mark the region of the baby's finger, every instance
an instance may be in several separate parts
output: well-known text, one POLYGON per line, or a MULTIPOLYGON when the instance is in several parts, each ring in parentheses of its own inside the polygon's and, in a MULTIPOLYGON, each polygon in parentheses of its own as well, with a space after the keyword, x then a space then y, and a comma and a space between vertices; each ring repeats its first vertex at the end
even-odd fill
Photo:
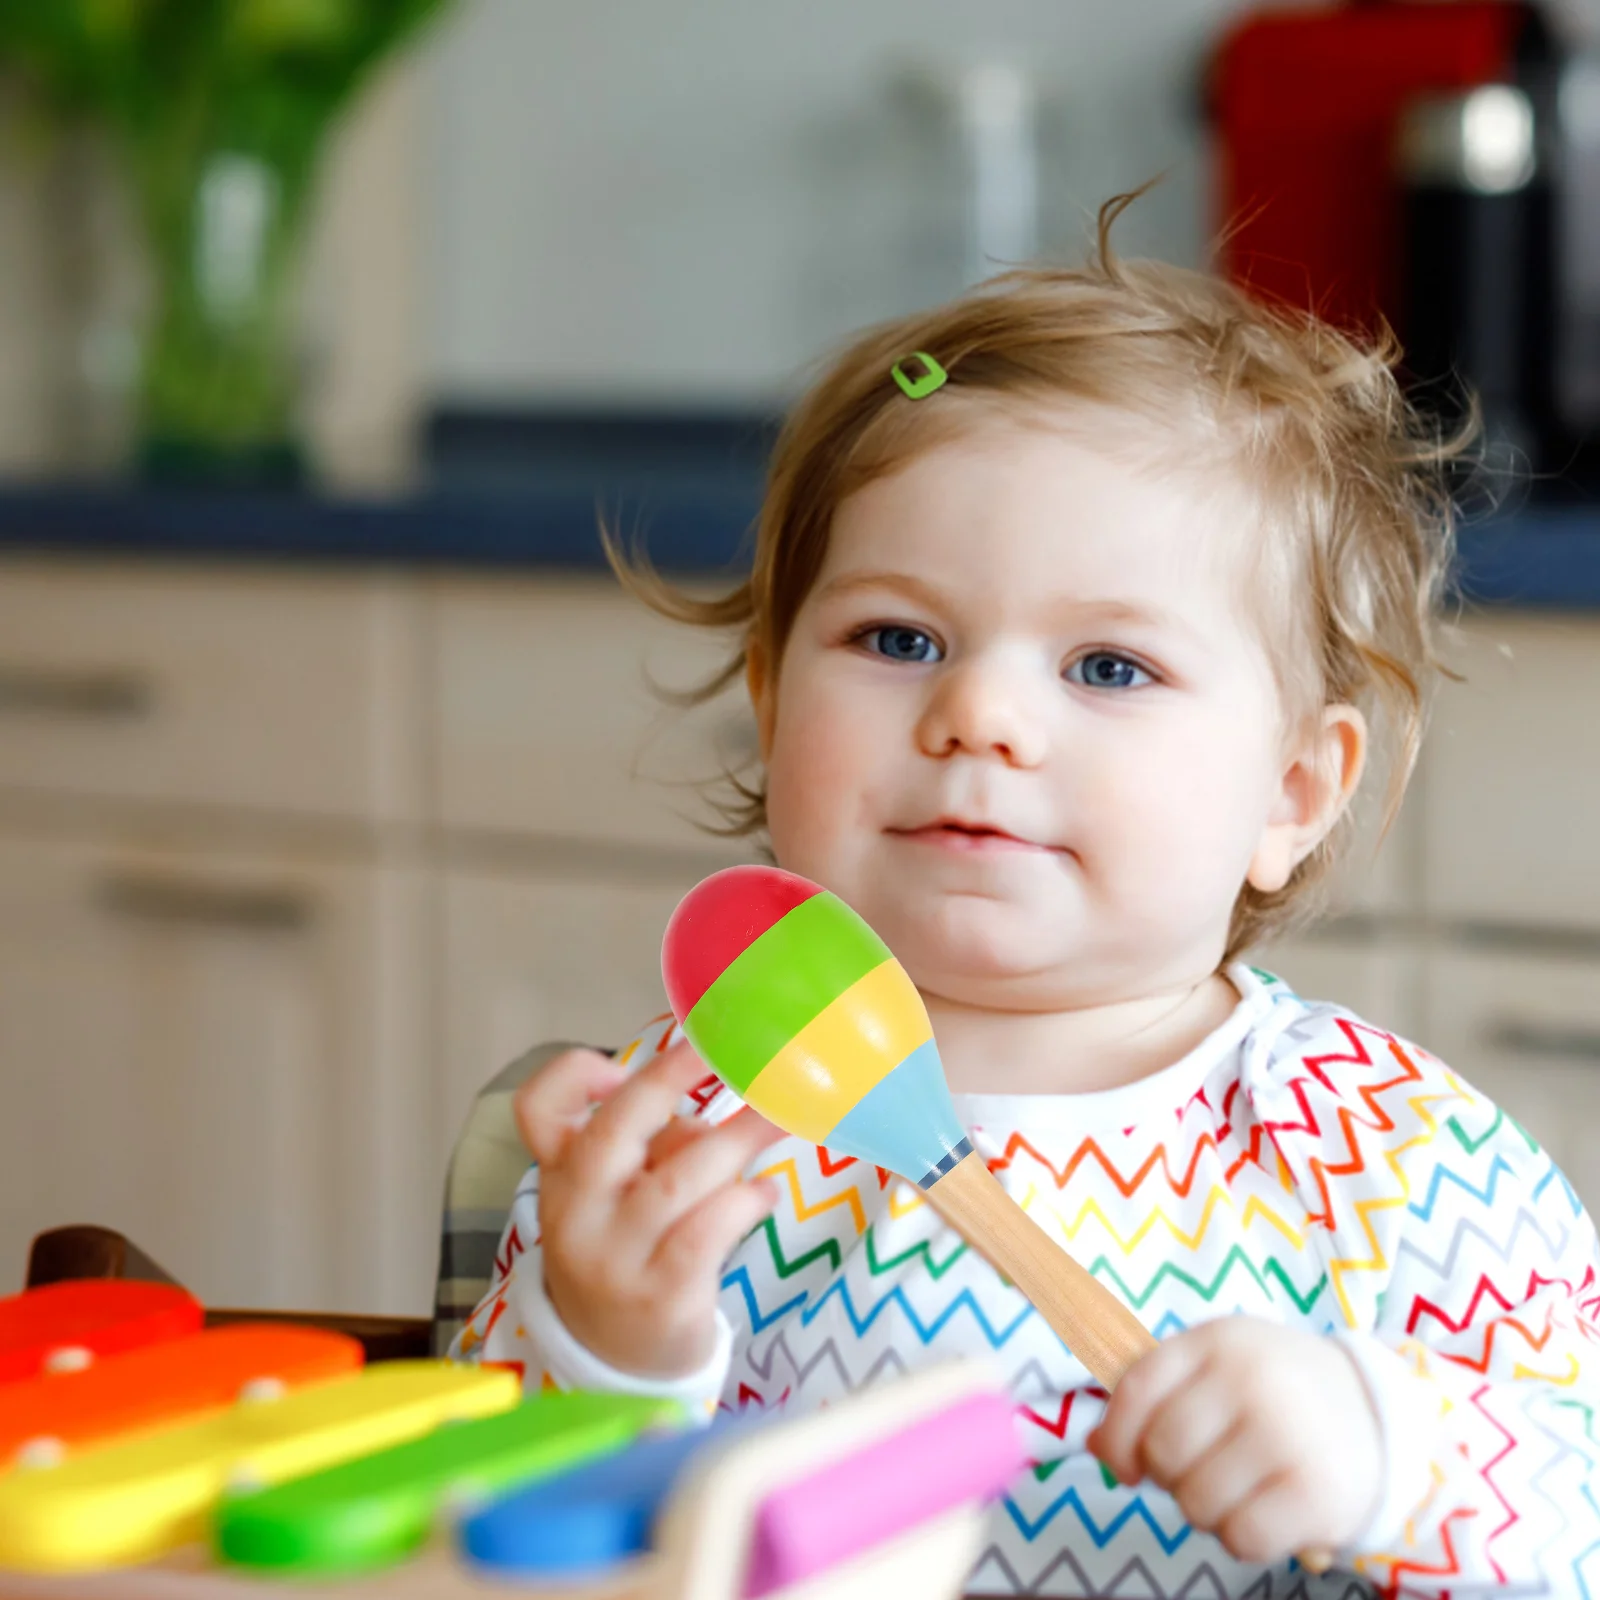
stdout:
POLYGON ((781 1196, 781 1187, 771 1178, 730 1182, 704 1199, 664 1233, 653 1254, 651 1265, 668 1281, 684 1288, 708 1281, 714 1286, 727 1259, 739 1242, 769 1215, 781 1196))
POLYGON ((1233 1430, 1241 1416, 1237 1386, 1226 1382, 1213 1367, 1203 1365, 1157 1406, 1146 1427, 1139 1447, 1139 1461, 1145 1475, 1164 1488, 1179 1482, 1233 1430))
POLYGON ((1145 1476, 1141 1450, 1146 1430, 1166 1400, 1192 1378, 1199 1363, 1195 1352, 1182 1335, 1163 1343, 1139 1360, 1123 1377, 1109 1400, 1104 1418, 1086 1441, 1092 1452, 1125 1484, 1137 1483, 1145 1476))
POLYGON ((650 1138, 647 1144, 644 1166, 647 1172, 664 1164, 680 1150, 696 1143, 702 1137, 712 1131, 712 1125, 689 1116, 677 1115, 650 1138))
MULTIPOLYGON (((784 1130, 768 1120, 752 1106, 742 1106, 739 1110, 706 1133, 712 1147, 724 1147, 729 1153, 729 1160, 740 1159, 748 1165, 763 1149, 788 1136, 784 1130)), ((742 1166, 735 1170, 743 1172, 742 1166)))
POLYGON ((747 1106, 721 1125, 706 1130, 642 1176, 619 1207, 619 1218, 624 1225, 663 1233, 715 1191, 739 1178, 762 1150, 785 1134, 747 1106))
POLYGON ((639 1070, 597 1109, 581 1135, 586 1179, 596 1186, 617 1189, 637 1175, 646 1163, 651 1140, 669 1123, 689 1090, 704 1079, 708 1072, 686 1040, 680 1041, 639 1070))
POLYGON ((1293 1552, 1301 1552, 1303 1560, 1327 1559, 1326 1552, 1317 1552, 1319 1509, 1301 1474, 1289 1466, 1257 1479, 1214 1528, 1218 1536, 1230 1551, 1243 1560, 1275 1564, 1293 1552), (1314 1553, 1305 1556, 1308 1546, 1314 1553))
POLYGON ((755 1109, 744 1105, 720 1122, 711 1122, 692 1115, 676 1115, 648 1141, 645 1168, 651 1170, 662 1165, 678 1151, 735 1124, 748 1132, 760 1124, 765 1130, 757 1142, 758 1149, 785 1136, 784 1131, 773 1124, 766 1122, 755 1109))
POLYGON ((614 1092, 627 1076, 627 1068, 601 1052, 578 1048, 556 1055, 514 1092, 513 1112, 522 1141, 533 1159, 544 1166, 559 1157, 572 1134, 587 1122, 592 1106, 614 1092))
POLYGON ((1227 1434, 1177 1481, 1166 1485, 1193 1527, 1219 1532, 1279 1464, 1263 1448, 1263 1441, 1257 1431, 1242 1425, 1227 1434))

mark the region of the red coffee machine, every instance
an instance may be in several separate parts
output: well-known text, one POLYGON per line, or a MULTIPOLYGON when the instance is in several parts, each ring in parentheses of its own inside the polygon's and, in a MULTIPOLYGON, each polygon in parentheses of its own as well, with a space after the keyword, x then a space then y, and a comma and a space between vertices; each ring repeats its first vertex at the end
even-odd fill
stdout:
POLYGON ((1600 477, 1600 57, 1571 50, 1528 0, 1371 0, 1361 3, 1256 13, 1235 24, 1213 55, 1208 87, 1219 158, 1213 219, 1225 272, 1257 292, 1311 309, 1344 326, 1371 328, 1380 316, 1401 335, 1410 392, 1450 424, 1473 396, 1484 421, 1483 463, 1492 476, 1523 481, 1529 471, 1577 490, 1600 477))
POLYGON ((1401 115, 1420 97, 1517 80, 1520 49, 1536 20, 1531 7, 1508 0, 1376 0, 1337 6, 1269 10, 1247 15, 1222 39, 1211 64, 1209 101, 1219 149, 1213 224, 1224 237, 1221 265, 1236 280, 1345 324, 1367 325, 1376 310, 1398 324, 1402 305, 1401 198, 1395 172, 1395 147, 1401 115))

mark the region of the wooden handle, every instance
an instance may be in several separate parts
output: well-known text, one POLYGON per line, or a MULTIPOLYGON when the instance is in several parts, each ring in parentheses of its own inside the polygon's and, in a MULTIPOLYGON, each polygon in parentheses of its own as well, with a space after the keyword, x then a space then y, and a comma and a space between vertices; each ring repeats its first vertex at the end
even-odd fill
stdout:
MULTIPOLYGON (((927 1191, 928 1200, 963 1239, 1018 1288, 1097 1381, 1110 1393, 1134 1363, 1158 1343, 1129 1307, 1089 1273, 1025 1213, 990 1172, 977 1151, 968 1154, 927 1191)), ((1308 1571, 1319 1575, 1332 1565, 1327 1551, 1300 1551, 1296 1558, 1308 1571)))
POLYGON ((1135 1362, 1156 1347, 1157 1341, 1119 1297, 1098 1282, 1024 1212, 989 1171, 980 1153, 969 1153, 927 1191, 929 1201, 968 1244, 1015 1284, 1097 1381, 1110 1392, 1135 1362))

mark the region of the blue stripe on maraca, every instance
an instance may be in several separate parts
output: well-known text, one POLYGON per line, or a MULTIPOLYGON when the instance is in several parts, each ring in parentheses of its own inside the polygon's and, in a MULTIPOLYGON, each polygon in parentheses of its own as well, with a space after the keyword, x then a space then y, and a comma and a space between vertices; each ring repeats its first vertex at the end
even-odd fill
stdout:
POLYGON ((928 1188, 960 1158, 957 1147, 971 1148, 951 1102, 937 1045, 930 1039, 912 1051, 864 1096, 825 1137, 826 1148, 883 1166, 928 1188))

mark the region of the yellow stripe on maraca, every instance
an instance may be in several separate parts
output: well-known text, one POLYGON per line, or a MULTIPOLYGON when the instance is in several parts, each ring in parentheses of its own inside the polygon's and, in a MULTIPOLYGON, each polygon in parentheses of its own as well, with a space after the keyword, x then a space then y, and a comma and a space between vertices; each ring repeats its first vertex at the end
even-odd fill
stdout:
POLYGON ((931 1025, 922 1001, 905 970, 892 956, 842 992, 778 1051, 747 1087, 742 1098, 770 1121, 798 1136, 820 1145, 844 1117, 909 1054, 932 1038, 931 1025))

